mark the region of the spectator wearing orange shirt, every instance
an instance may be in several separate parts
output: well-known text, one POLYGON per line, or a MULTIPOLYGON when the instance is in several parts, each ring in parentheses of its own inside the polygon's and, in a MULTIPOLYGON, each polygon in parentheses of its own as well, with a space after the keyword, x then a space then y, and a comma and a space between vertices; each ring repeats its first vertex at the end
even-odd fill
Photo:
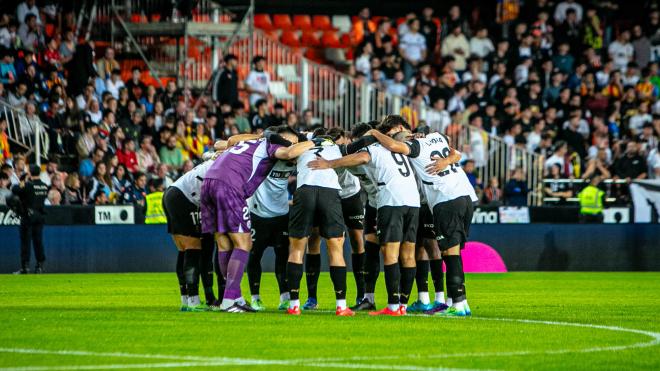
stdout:
POLYGON ((370 9, 366 7, 360 11, 358 16, 358 20, 352 25, 351 36, 352 41, 354 45, 360 44, 365 38, 376 31, 377 27, 376 23, 370 19, 370 9))
POLYGON ((7 128, 7 119, 3 113, 0 117, 0 164, 4 164, 6 161, 12 157, 8 141, 7 128))

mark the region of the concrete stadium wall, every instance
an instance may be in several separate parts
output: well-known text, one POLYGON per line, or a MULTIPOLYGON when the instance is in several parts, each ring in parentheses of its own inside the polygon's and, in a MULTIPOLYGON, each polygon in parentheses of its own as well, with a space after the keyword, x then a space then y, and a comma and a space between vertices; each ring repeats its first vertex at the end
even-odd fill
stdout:
MULTIPOLYGON (((525 225, 497 224, 493 225, 472 225, 470 240, 484 243, 493 247, 501 256, 509 271, 660 271, 660 224, 596 225, 529 224, 525 225)), ((145 272, 174 271, 176 250, 164 226, 132 225, 84 226, 46 226, 44 234, 47 259, 46 270, 51 273, 78 272, 145 272)), ((0 231, 0 273, 10 273, 19 267, 19 239, 18 226, 1 226, 0 231)), ((263 260, 265 270, 273 271, 273 251, 269 248, 263 260)), ((351 252, 347 246, 344 254, 349 258, 351 252)))

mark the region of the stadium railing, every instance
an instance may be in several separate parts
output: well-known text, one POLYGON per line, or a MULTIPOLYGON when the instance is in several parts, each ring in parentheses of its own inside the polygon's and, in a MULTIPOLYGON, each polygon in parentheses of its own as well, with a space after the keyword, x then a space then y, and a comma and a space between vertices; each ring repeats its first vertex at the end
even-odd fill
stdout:
POLYGON ((35 153, 36 163, 40 165, 42 159, 46 158, 49 151, 49 137, 47 131, 47 126, 36 116, 29 119, 24 110, 20 108, 10 105, 6 100, 0 98, 0 114, 7 118, 7 129, 8 139, 26 151, 28 155, 35 153))
MULTIPOLYGON (((577 194, 589 184, 589 179, 543 179, 543 186, 550 184, 566 183, 570 185, 570 189, 573 193, 573 197, 564 198, 558 197, 549 197, 543 196, 543 203, 547 205, 555 205, 562 202, 571 203, 578 203, 579 201, 577 194)), ((601 183, 605 186, 603 188, 606 193, 605 203, 627 203, 621 196, 628 193, 628 187, 629 183, 624 179, 603 179, 601 183)))

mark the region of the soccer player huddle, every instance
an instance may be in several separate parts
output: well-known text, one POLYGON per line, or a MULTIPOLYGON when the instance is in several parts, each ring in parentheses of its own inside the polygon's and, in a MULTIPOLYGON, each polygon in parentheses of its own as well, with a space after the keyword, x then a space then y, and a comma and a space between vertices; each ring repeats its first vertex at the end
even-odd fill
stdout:
POLYGON ((412 312, 449 316, 466 316, 471 314, 466 298, 461 252, 467 239, 476 195, 459 163, 462 154, 451 148, 447 137, 438 133, 424 135, 411 133, 409 126, 401 116, 389 115, 380 122, 358 123, 350 133, 338 128, 316 130, 312 133, 298 133, 286 126, 269 128, 263 135, 243 134, 215 144, 216 153, 179 179, 166 190, 163 200, 169 230, 178 249, 177 270, 183 311, 255 312, 266 309, 259 293, 261 277, 261 259, 266 248, 273 245, 275 253, 275 273, 280 293, 280 309, 291 315, 299 315, 305 310, 318 309, 316 290, 321 267, 320 252, 321 238, 326 240, 330 277, 334 288, 337 316, 354 316, 356 311, 368 311, 370 315, 402 316, 412 312), (344 245, 347 234, 352 248, 351 262, 357 292, 356 305, 349 307, 346 299, 347 287, 344 245), (388 305, 379 310, 376 306, 375 290, 383 255, 384 275, 388 305), (251 293, 251 304, 243 299, 240 284, 246 269, 251 293), (303 305, 300 301, 300 285, 304 271, 306 275, 308 299, 303 305), (212 291, 214 263, 222 299, 217 301, 212 291), (289 202, 289 177, 296 175, 294 198, 289 202), (207 305, 200 302, 198 283, 201 274, 207 305), (428 278, 430 269, 435 291, 434 303, 430 300, 428 278), (409 306, 409 299, 415 280, 419 299, 409 306), (214 242, 218 245, 217 259, 213 259, 214 242), (443 278, 442 260, 447 270, 443 278))

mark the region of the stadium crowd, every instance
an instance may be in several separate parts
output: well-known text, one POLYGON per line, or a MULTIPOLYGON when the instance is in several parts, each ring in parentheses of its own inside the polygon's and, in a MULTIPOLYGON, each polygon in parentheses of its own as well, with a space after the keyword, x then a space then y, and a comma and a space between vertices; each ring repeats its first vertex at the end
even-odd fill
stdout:
MULTIPOLYGON (((409 97, 417 104, 436 108, 420 118, 411 111, 404 114, 412 126, 450 134, 458 124, 469 124, 502 138, 505 142, 543 155, 548 179, 588 178, 597 173, 607 178, 631 179, 660 177, 659 135, 660 131, 660 76, 658 51, 652 52, 660 42, 660 12, 657 2, 649 2, 648 11, 630 24, 615 22, 616 2, 534 1, 499 0, 494 5, 495 19, 474 16, 475 12, 454 5, 437 23, 433 8, 427 7, 419 14, 409 13, 401 23, 385 17, 372 17, 368 8, 359 12, 350 35, 357 48, 348 70, 349 75, 366 79, 393 94, 409 97)), ((195 165, 216 140, 240 133, 256 132, 273 125, 286 124, 298 130, 307 130, 318 124, 312 111, 290 112, 269 97, 265 59, 257 58, 245 81, 239 81, 235 56, 228 55, 211 97, 196 96, 169 80, 163 90, 152 84, 146 85, 142 69, 124 71, 112 47, 96 48, 94 41, 83 42, 76 38, 74 9, 39 7, 35 0, 26 0, 13 13, 0 15, 0 99, 25 111, 28 117, 37 116, 47 125, 50 158, 40 178, 50 186, 48 204, 144 203, 145 196, 158 184, 168 185, 195 165)), ((464 146, 464 167, 484 203, 524 204, 527 187, 521 170, 511 169, 515 176, 501 187, 497 179, 482 179, 470 156, 470 146, 464 146)), ((13 153, 7 138, 7 117, 0 118, 0 204, 8 184, 15 184, 27 170, 25 155, 13 153)), ((551 182, 545 195, 566 198, 573 193, 569 186, 551 182)), ((25 124, 20 129, 22 135, 30 135, 35 128, 25 124)))

